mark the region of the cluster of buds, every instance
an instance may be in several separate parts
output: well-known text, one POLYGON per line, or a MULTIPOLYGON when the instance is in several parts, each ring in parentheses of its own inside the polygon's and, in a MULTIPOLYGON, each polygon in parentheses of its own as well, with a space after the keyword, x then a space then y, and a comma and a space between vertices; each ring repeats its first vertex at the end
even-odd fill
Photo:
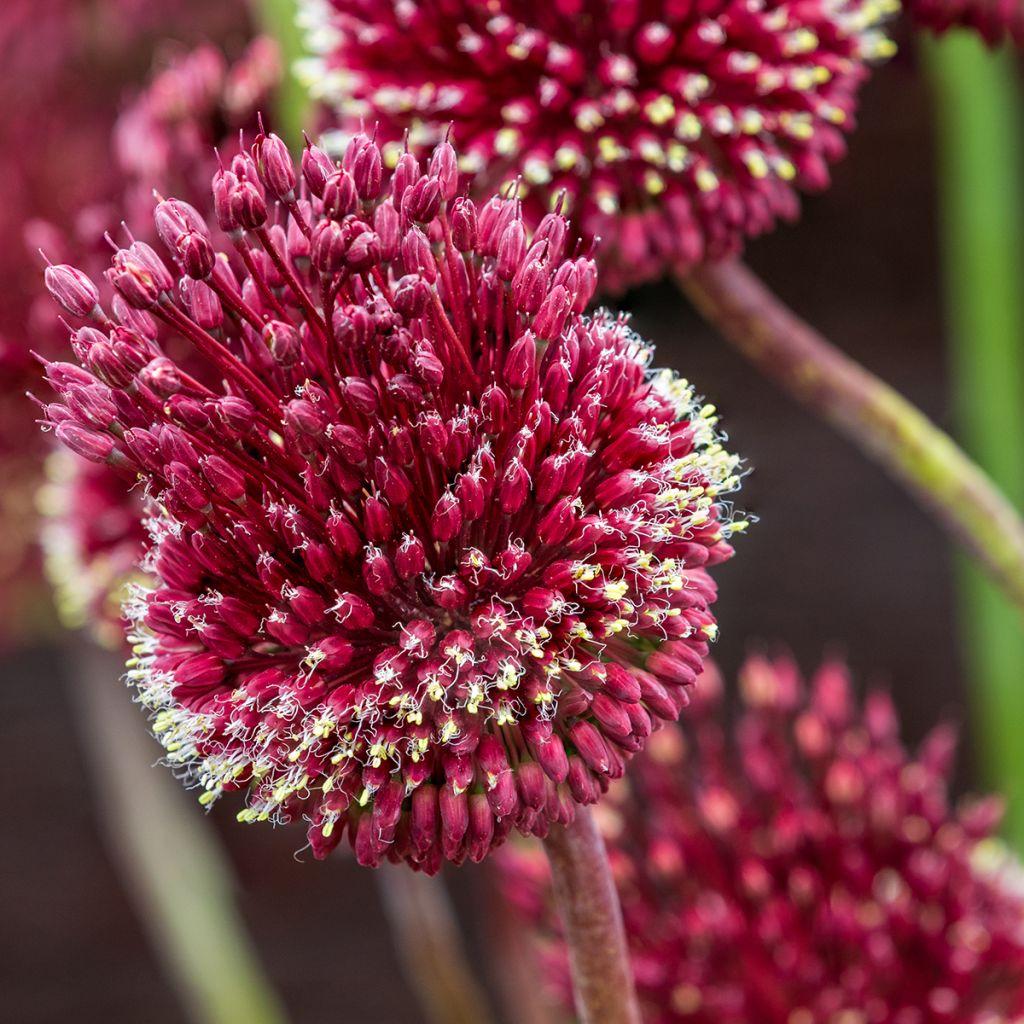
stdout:
POLYGON ((956 27, 969 28, 979 33, 990 46, 1000 45, 1004 40, 1009 40, 1019 47, 1024 47, 1024 7, 1019 0, 904 0, 907 12, 913 21, 940 34, 956 27))
POLYGON ((894 50, 878 26, 899 7, 897 0, 807 0, 802 3, 674 0, 639 4, 620 0, 552 0, 546 3, 460 0, 437 7, 394 0, 304 0, 304 19, 313 56, 307 63, 310 86, 335 107, 343 130, 363 119, 392 139, 435 142, 438 124, 452 123, 464 155, 462 164, 488 186, 515 180, 524 196, 528 218, 537 219, 565 194, 574 221, 587 236, 601 239, 602 288, 613 292, 737 250, 745 236, 756 235, 798 212, 797 189, 823 189, 829 182, 828 164, 845 153, 844 133, 852 128, 857 94, 871 64, 894 50))
POLYGON ((346 834, 361 863, 375 865, 387 858, 434 872, 443 860, 480 859, 513 828, 541 835, 599 797, 662 720, 677 718, 716 632, 709 567, 731 555, 728 538, 747 524, 733 518, 725 496, 738 486, 738 461, 718 442, 715 412, 672 372, 650 370, 651 351, 620 316, 582 314, 597 286, 594 263, 571 247, 566 219, 550 213, 530 235, 517 200, 497 195, 480 206, 459 193, 456 152, 445 141, 425 167, 407 152, 388 176, 377 143, 359 133, 339 164, 311 145, 297 170, 280 138, 262 135, 214 176, 216 224, 234 252, 218 252, 202 215, 181 200, 163 200, 155 210, 156 232, 174 264, 140 241, 116 252, 106 277, 116 293, 110 315, 89 277, 66 264, 47 270, 48 288, 67 313, 88 322, 71 337, 80 364, 50 363, 45 372, 60 398, 45 413, 58 438, 83 457, 140 478, 149 497, 151 544, 143 565, 151 580, 126 605, 135 652, 129 674, 173 763, 201 788, 204 805, 229 790, 249 791, 241 821, 306 819, 313 852, 324 857, 346 834), (167 355, 184 340, 204 365, 199 374, 167 355))
MULTIPOLYGON (((150 215, 154 205, 153 193, 180 192, 212 214, 209 181, 217 166, 213 144, 231 145, 234 129, 256 130, 259 108, 281 75, 277 46, 267 38, 256 38, 234 64, 227 64, 218 49, 205 44, 177 58, 160 71, 120 116, 113 132, 113 149, 122 187, 116 201, 103 209, 109 220, 133 221, 141 209, 150 215)), ((71 628, 87 628, 106 646, 124 643, 120 607, 126 584, 134 576, 146 536, 140 522, 143 516, 141 492, 110 468, 61 452, 48 462, 48 479, 40 499, 45 565, 63 624, 71 628)), ((33 231, 48 252, 96 248, 87 235, 64 240, 55 229, 37 223, 33 231)), ((202 375, 202 366, 181 343, 173 353, 189 371, 202 375)), ((102 272, 98 251, 90 267, 102 272)), ((100 220, 95 210, 84 223, 100 220)), ((142 237, 156 241, 155 232, 142 237)), ((41 324, 51 317, 35 317, 41 324)))
MULTIPOLYGON (((644 1019, 652 1024, 816 1024, 984 1024, 1019 1019, 1024 1010, 1024 907, 1019 868, 992 840, 1000 813, 999 801, 987 799, 951 811, 947 794, 955 742, 950 728, 940 726, 911 758, 900 743, 895 712, 886 694, 873 693, 860 710, 853 702, 846 670, 834 662, 819 669, 808 698, 792 662, 752 658, 740 673, 741 713, 733 729, 726 727, 718 679, 710 669, 701 677, 683 727, 663 729, 598 811, 623 909, 644 1019)), ((567 959, 548 891, 546 862, 532 850, 512 846, 502 853, 502 883, 511 906, 537 929, 544 962, 567 1005, 571 1000, 567 959)))

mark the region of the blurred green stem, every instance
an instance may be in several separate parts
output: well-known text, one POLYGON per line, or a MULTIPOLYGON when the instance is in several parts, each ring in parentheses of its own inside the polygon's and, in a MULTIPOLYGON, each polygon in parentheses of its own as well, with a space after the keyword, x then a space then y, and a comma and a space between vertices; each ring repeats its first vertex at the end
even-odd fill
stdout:
MULTIPOLYGON (((966 447, 1013 501, 1024 505, 1024 99, 1013 53, 988 51, 976 34, 964 32, 922 42, 922 52, 935 95, 938 144, 942 239, 953 393, 960 430, 966 447)), ((973 699, 977 747, 989 784, 996 786, 1009 800, 1006 834, 1019 853, 1024 852, 1024 748, 1018 727, 1024 719, 1024 630, 1003 596, 969 564, 960 565, 960 608, 968 690, 973 699)))
POLYGON ((883 466, 983 565, 1020 611, 1024 611, 1024 520, 989 477, 942 431, 901 394, 836 348, 795 314, 738 259, 701 265, 678 277, 681 288, 709 322, 774 382, 830 423, 883 466))
POLYGON ((148 734, 143 713, 134 706, 120 679, 124 669, 117 658, 90 645, 75 651, 75 668, 71 688, 96 797, 110 851, 135 904, 136 911, 188 1013, 199 1024, 285 1024, 287 1018, 261 967, 233 898, 231 873, 208 822, 168 769, 154 766, 160 750, 148 734))
POLYGON ((457 922, 441 878, 428 876, 403 865, 386 863, 374 872, 382 902, 390 923, 393 940, 404 967, 406 978, 417 995, 426 1020, 433 1024, 490 1024, 492 1017, 484 995, 467 961, 457 922))
POLYGON ((295 75, 295 61, 304 55, 302 35, 296 24, 297 0, 251 0, 254 19, 261 30, 275 39, 280 47, 284 71, 274 110, 273 126, 293 151, 297 151, 303 143, 302 131, 307 128, 306 119, 310 105, 308 92, 295 75))

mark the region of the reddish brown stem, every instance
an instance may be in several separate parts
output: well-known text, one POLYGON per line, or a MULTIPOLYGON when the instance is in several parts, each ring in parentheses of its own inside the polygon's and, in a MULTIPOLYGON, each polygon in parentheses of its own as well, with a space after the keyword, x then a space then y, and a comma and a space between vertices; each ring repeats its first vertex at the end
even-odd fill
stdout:
POLYGON ((699 267, 677 278, 682 289, 708 321, 777 384, 821 416, 884 466, 983 566, 1019 609, 1024 609, 1024 521, 989 477, 939 428, 895 390, 830 344, 827 340, 788 309, 751 271, 736 259, 699 267))
POLYGON ((554 895, 560 911, 569 953, 576 1009, 581 1024, 640 1024, 640 1014, 628 954, 620 906, 611 875, 604 843, 599 833, 591 809, 578 806, 574 822, 568 827, 554 826, 544 842, 552 873, 554 895))

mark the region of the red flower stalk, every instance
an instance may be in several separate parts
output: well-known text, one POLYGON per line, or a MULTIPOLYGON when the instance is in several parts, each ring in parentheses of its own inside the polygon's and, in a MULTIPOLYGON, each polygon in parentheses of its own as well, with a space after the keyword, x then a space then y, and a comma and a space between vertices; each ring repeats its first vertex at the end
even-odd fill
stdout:
POLYGON ((950 29, 959 27, 972 29, 980 34, 990 46, 995 46, 1009 40, 1019 47, 1024 47, 1024 7, 1019 0, 904 0, 907 13, 914 22, 937 33, 942 33, 950 29))
MULTIPOLYGON (((851 1021, 860 1024, 977 1024, 1016 1017, 1024 1011, 1024 904, 1016 865, 994 870, 992 837, 999 818, 999 801, 989 799, 951 811, 946 793, 955 743, 950 729, 938 727, 911 758, 899 743, 897 718, 886 694, 873 693, 860 710, 852 701, 846 670, 836 662, 820 668, 806 697, 794 663, 753 658, 740 673, 742 712, 731 730, 725 721, 717 678, 709 671, 702 676, 684 729, 663 728, 601 807, 601 819, 622 904, 645 1022, 804 1024, 851 1021)), ((501 880, 512 907, 539 930, 545 964, 568 1006, 570 999, 566 959, 550 904, 544 859, 524 847, 503 852, 501 880)))
POLYGON ((739 250, 744 236, 759 234, 798 213, 797 189, 823 189, 829 182, 828 165, 845 153, 844 133, 853 127, 857 92, 868 74, 868 63, 893 51, 878 24, 899 6, 891 0, 811 0, 805 3, 675 0, 645 3, 598 0, 556 0, 539 4, 510 0, 458 0, 438 6, 374 0, 305 0, 309 47, 319 56, 311 63, 310 85, 336 107, 342 128, 351 130, 363 119, 394 140, 410 129, 412 141, 433 142, 440 126, 450 122, 465 153, 463 161, 488 186, 516 179, 525 198, 527 214, 537 220, 564 192, 575 222, 588 237, 601 239, 602 288, 614 292, 739 250))
POLYGON ((152 545, 144 564, 153 581, 127 605, 137 652, 130 673, 173 762, 204 788, 203 803, 229 790, 249 789, 242 820, 307 818, 313 852, 324 857, 347 833, 361 863, 404 860, 431 872, 447 859, 481 858, 514 827, 543 835, 551 822, 572 820, 574 802, 593 803, 661 720, 676 718, 715 633, 708 567, 730 555, 727 538, 746 524, 730 521, 721 495, 737 487, 737 462, 716 440, 713 412, 672 372, 648 370, 651 351, 619 316, 581 314, 596 288, 593 262, 567 251, 567 222, 551 213, 530 236, 517 201, 496 196, 481 207, 458 195, 455 151, 442 143, 425 171, 409 153, 386 179, 379 147, 362 134, 352 139, 341 167, 310 145, 298 175, 281 140, 260 135, 250 157, 240 153, 213 180, 218 227, 235 243, 233 258, 215 252, 208 226, 194 208, 174 199, 158 204, 154 222, 175 269, 140 241, 116 252, 108 277, 116 293, 113 318, 95 306, 95 286, 67 266, 48 270, 50 290, 71 315, 92 311, 71 341, 82 365, 50 364, 46 371, 61 400, 46 409, 57 436, 80 455, 142 477, 150 494, 152 545), (181 339, 191 343, 218 384, 207 386, 165 354, 181 339))

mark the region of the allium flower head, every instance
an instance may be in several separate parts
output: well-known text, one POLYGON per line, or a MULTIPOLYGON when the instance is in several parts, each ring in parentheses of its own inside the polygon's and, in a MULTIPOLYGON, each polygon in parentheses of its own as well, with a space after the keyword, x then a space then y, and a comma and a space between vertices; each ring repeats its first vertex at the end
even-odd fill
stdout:
POLYGON ((798 212, 797 189, 820 189, 828 184, 828 165, 845 152, 843 132, 852 128, 857 92, 867 75, 869 62, 892 51, 878 24, 899 5, 893 0, 810 0, 800 3, 743 0, 638 2, 617 0, 555 0, 537 4, 514 0, 458 0, 438 6, 398 0, 306 0, 304 18, 312 51, 309 80, 336 107, 343 129, 364 120, 396 139, 408 128, 414 141, 433 142, 438 124, 453 123, 467 166, 491 184, 518 179, 528 216, 539 217, 565 192, 573 219, 587 236, 601 239, 602 288, 613 291, 660 277, 668 271, 735 252, 745 235, 757 235, 798 212))
MULTIPOLYGON (((662 729, 601 807, 601 819, 622 904, 644 1019, 652 1024, 930 1024, 1010 1021, 1024 1012, 1024 905, 1017 866, 993 867, 991 836, 999 820, 1000 801, 982 800, 953 811, 946 795, 955 742, 949 728, 939 727, 912 757, 900 745, 895 712, 884 693, 871 694, 862 709, 853 704, 845 668, 829 663, 816 674, 808 697, 793 663, 753 658, 740 674, 743 707, 734 728, 727 727, 713 674, 702 675, 683 727, 662 729)), ((546 863, 523 848, 504 853, 501 878, 511 904, 543 932, 546 965, 569 1004, 568 967, 546 888, 546 863)))
POLYGON ((905 0, 906 10, 913 21, 940 34, 955 26, 976 30, 990 45, 997 45, 1009 39, 1018 47, 1024 47, 1024 5, 1018 0, 905 0))
POLYGON ((649 369, 651 351, 619 316, 581 314, 596 287, 593 262, 571 251, 566 220, 551 213, 530 236, 517 201, 496 196, 480 208, 457 192, 456 153, 444 142, 424 169, 407 153, 388 179, 377 144, 358 134, 338 167, 315 146, 305 151, 299 176, 281 140, 263 136, 213 179, 216 220, 237 247, 232 259, 213 251, 208 226, 192 207, 172 199, 158 204, 154 221, 175 269, 140 241, 116 252, 108 277, 116 291, 113 320, 98 304, 95 284, 68 265, 49 268, 49 289, 69 313, 92 321, 72 338, 82 365, 50 364, 47 375, 62 399, 47 410, 58 437, 82 456, 139 474, 150 495, 152 545, 144 564, 153 581, 127 604, 137 651, 130 674, 172 761, 204 788, 203 803, 229 790, 249 789, 242 820, 307 818, 313 851, 322 857, 347 833, 360 861, 405 860, 433 872, 443 859, 480 858, 514 826, 541 834, 599 796, 661 720, 676 718, 715 634, 709 566, 729 556, 728 536, 746 524, 730 520, 723 496, 737 486, 737 460, 716 439, 714 415, 674 373, 649 369), (219 383, 208 386, 165 355, 157 340, 188 339, 219 383))

